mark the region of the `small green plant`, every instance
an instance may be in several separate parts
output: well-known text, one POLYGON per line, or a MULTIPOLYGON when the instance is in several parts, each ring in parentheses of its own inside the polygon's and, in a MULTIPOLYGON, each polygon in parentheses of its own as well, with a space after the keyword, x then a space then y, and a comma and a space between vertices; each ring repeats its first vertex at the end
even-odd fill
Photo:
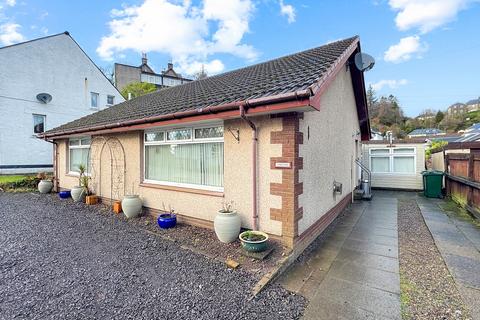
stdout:
POLYGON ((90 195, 89 183, 90 177, 83 175, 81 178, 81 185, 85 190, 85 192, 87 196, 90 195))
POLYGON ((261 234, 256 233, 253 231, 247 231, 242 234, 242 239, 248 241, 261 241, 267 239, 261 234))
POLYGON ((82 186, 83 178, 85 176, 86 168, 84 164, 80 164, 78 168, 79 168, 79 186, 82 186))
POLYGON ((433 141, 431 145, 425 150, 425 155, 427 160, 430 159, 431 155, 431 151, 437 149, 439 149, 447 145, 449 143, 445 141, 433 141))
POLYGON ((222 213, 230 213, 234 212, 234 202, 233 200, 228 202, 226 201, 222 201, 222 209, 219 211, 222 213))

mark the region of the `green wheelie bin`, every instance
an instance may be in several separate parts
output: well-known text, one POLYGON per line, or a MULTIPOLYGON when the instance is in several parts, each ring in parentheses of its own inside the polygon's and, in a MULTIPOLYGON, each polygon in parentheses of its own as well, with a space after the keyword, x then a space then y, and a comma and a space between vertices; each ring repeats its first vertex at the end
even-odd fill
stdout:
POLYGON ((427 171, 422 171, 423 181, 424 195, 429 198, 443 198, 442 189, 443 180, 444 172, 436 170, 431 170, 427 171))

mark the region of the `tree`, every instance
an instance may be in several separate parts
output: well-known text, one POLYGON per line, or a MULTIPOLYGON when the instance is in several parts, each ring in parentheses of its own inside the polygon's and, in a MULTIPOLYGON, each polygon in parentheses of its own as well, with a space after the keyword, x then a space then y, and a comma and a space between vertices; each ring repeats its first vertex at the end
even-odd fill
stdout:
POLYGON ((368 88, 367 93, 367 104, 370 117, 373 118, 377 116, 377 110, 375 110, 378 100, 376 96, 376 93, 371 84, 368 88))
POLYGON ((114 83, 114 70, 112 65, 109 65, 105 66, 99 67, 100 70, 113 85, 114 83))
POLYGON ((201 70, 197 72, 194 74, 194 78, 195 80, 199 80, 204 79, 208 77, 208 73, 205 71, 203 63, 202 66, 201 70))
POLYGON ((155 91, 157 90, 157 88, 154 84, 148 83, 142 82, 144 83, 138 82, 133 82, 129 84, 121 91, 122 96, 126 99, 128 99, 129 93, 131 94, 131 98, 135 98, 155 91))
POLYGON ((435 122, 437 125, 444 119, 445 115, 442 111, 438 111, 436 115, 435 116, 435 122))

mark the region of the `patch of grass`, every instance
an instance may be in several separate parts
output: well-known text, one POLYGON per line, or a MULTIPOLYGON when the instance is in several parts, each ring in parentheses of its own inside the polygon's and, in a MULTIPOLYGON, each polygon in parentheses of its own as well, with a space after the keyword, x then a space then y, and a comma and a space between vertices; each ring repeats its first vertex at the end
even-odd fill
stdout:
POLYGON ((0 175, 0 184, 16 182, 20 181, 27 177, 26 175, 0 175))
POLYGON ((400 274, 400 291, 401 313, 402 319, 411 319, 411 315, 409 311, 410 306, 411 302, 411 296, 414 295, 417 290, 416 286, 412 283, 406 279, 405 274, 404 276, 402 272, 400 274))
POLYGON ((446 201, 440 205, 442 208, 444 210, 450 215, 454 216, 464 221, 470 222, 478 227, 480 227, 480 221, 472 217, 472 215, 464 208, 455 201, 451 199, 446 199, 446 201))

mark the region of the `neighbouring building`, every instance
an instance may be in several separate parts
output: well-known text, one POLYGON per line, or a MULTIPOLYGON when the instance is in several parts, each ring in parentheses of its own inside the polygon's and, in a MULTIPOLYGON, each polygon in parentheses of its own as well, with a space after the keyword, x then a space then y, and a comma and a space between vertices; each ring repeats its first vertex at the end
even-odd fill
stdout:
POLYGON ((445 135, 445 132, 439 129, 433 128, 427 128, 423 129, 416 129, 407 134, 408 138, 428 137, 434 136, 445 135))
POLYGON ((69 34, 67 32, 0 48, 0 113, 2 117, 0 124, 0 174, 51 171, 53 167, 52 160, 52 144, 36 139, 36 135, 67 122, 109 107, 124 100, 121 95, 69 34))
POLYGON ((426 144, 424 139, 407 139, 405 140, 394 140, 390 143, 385 141, 371 141, 363 144, 363 154, 362 161, 370 170, 372 174, 371 181, 372 188, 390 189, 423 190, 423 182, 421 172, 425 170, 425 148, 426 144))
POLYGON ((371 132, 371 140, 384 140, 384 136, 380 133, 382 132, 377 131, 372 129, 371 132))
POLYGON ((469 111, 467 105, 463 103, 455 103, 447 108, 447 115, 449 116, 460 115, 468 112, 469 111))
POLYGON ((289 247, 293 247, 300 251, 318 236, 353 199, 353 193, 359 182, 356 160, 361 157, 361 142, 371 137, 363 73, 355 67, 354 58, 360 51, 359 37, 353 37, 316 48, 182 85, 168 88, 124 102, 114 107, 63 125, 42 134, 41 138, 56 143, 55 188, 60 189, 71 189, 77 182, 79 158, 86 162, 89 154, 90 185, 95 193, 105 199, 122 199, 126 192, 140 194, 146 212, 155 216, 170 205, 176 209, 180 221, 205 227, 213 227, 213 220, 223 201, 234 201, 235 208, 242 218, 242 227, 262 230, 289 247))
POLYGON ((117 63, 114 64, 114 82, 116 87, 121 91, 129 84, 133 82, 143 82, 154 84, 159 88, 170 87, 186 83, 193 80, 185 78, 174 70, 172 62, 167 64, 167 69, 156 74, 153 69, 148 64, 147 56, 144 52, 142 55, 142 62, 140 66, 134 66, 117 63))
POLYGON ((474 99, 467 102, 466 105, 468 112, 476 111, 480 110, 480 98, 476 99, 474 99))

